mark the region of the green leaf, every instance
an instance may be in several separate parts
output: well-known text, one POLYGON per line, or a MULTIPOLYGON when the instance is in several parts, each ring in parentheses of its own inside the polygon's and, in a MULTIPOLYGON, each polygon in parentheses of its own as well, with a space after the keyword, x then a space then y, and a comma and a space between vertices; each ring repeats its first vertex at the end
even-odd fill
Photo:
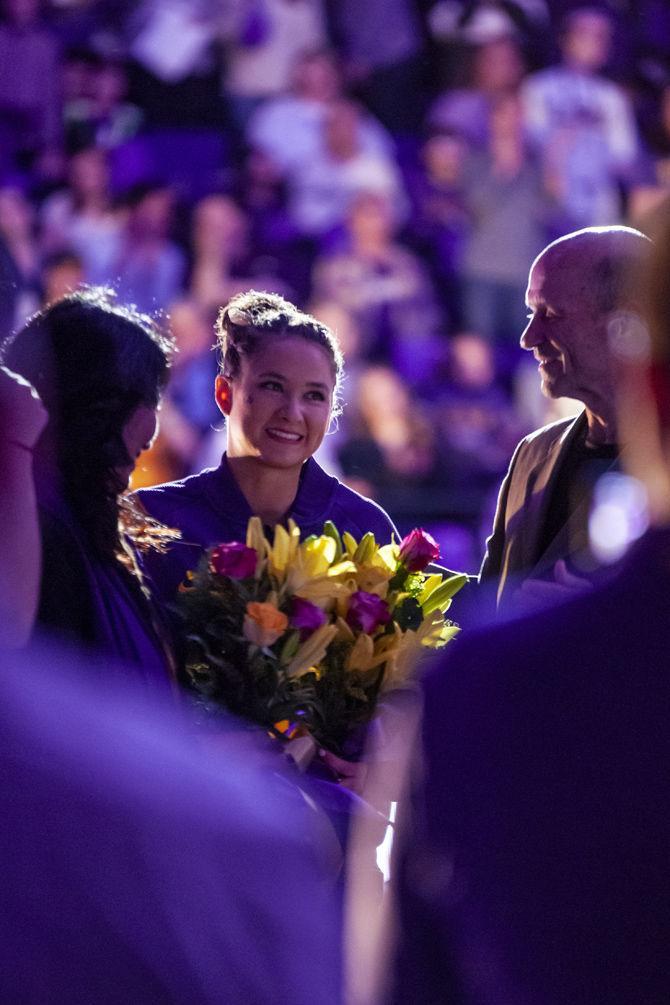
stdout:
POLYGON ((336 550, 333 564, 339 563, 343 554, 343 546, 342 539, 338 530, 334 523, 329 520, 324 523, 323 532, 324 535, 334 540, 336 544, 336 550))
POLYGON ((288 634, 279 654, 279 660, 281 664, 287 664, 295 656, 300 644, 300 632, 296 630, 288 634))
POLYGON ((468 576, 465 574, 458 574, 442 582, 440 586, 436 587, 422 603, 424 613, 424 617, 438 610, 445 611, 449 605, 452 598, 468 581, 468 576))
POLYGON ((352 560, 358 565, 365 563, 374 553, 376 546, 375 538, 373 532, 366 532, 357 547, 352 560))

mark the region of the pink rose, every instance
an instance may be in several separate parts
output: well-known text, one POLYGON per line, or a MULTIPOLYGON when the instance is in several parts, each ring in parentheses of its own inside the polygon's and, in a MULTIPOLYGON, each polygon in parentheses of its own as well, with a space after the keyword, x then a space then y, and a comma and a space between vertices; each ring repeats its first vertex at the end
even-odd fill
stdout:
POLYGON ((403 539, 400 545, 400 561, 409 572, 423 571, 430 563, 437 560, 440 556, 439 546, 432 536, 420 528, 415 528, 403 539))
POLYGON ((351 595, 346 621, 352 629, 361 631, 367 634, 372 634, 379 626, 389 623, 391 615, 387 603, 377 595, 361 591, 357 591, 351 595))
POLYGON ((232 542, 219 545, 213 550, 210 557, 210 567, 213 573, 233 579, 243 579, 251 577, 255 574, 257 559, 256 551, 239 542, 232 542))
POLYGON ((319 627, 326 623, 327 618, 323 610, 314 604, 307 600, 299 597, 294 597, 292 603, 292 610, 290 618, 290 623, 292 627, 300 630, 301 639, 303 640, 319 627))

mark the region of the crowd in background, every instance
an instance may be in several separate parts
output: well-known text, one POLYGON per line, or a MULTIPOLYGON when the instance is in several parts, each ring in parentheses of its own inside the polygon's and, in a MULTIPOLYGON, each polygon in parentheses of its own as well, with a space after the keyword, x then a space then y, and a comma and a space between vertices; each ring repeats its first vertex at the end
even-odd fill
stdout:
POLYGON ((582 6, 547 0, 496 3, 412 0, 119 0, 1 0, 0 42, 0 326, 9 333, 38 307, 83 283, 106 284, 143 311, 168 317, 178 346, 158 439, 135 484, 181 477, 219 459, 225 436, 214 398, 213 318, 230 296, 250 287, 282 293, 336 329, 346 360, 345 409, 318 457, 328 470, 381 503, 402 531, 423 524, 443 543, 450 566, 476 570, 501 479, 518 438, 548 419, 534 367, 517 345, 525 323, 524 292, 529 265, 549 240, 583 226, 627 222, 643 230, 670 194, 670 9, 660 0, 582 6))

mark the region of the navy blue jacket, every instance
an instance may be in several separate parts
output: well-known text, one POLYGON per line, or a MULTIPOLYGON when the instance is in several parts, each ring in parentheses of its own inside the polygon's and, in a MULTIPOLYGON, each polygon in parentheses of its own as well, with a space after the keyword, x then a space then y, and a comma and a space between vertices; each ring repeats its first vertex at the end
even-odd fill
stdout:
MULTIPOLYGON (((167 554, 151 556, 146 564, 158 596, 164 601, 171 600, 188 570, 196 568, 203 549, 224 542, 245 540, 248 520, 253 514, 249 504, 236 483, 224 453, 220 467, 208 469, 182 480, 137 491, 136 496, 150 515, 168 526, 178 528, 182 533, 182 540, 170 546, 167 554)), ((331 520, 343 534, 346 530, 358 539, 371 530, 380 544, 389 543, 396 530, 390 518, 380 506, 343 485, 335 478, 326 474, 312 458, 303 465, 298 492, 289 514, 299 526, 303 536, 321 533, 325 520, 331 520)))

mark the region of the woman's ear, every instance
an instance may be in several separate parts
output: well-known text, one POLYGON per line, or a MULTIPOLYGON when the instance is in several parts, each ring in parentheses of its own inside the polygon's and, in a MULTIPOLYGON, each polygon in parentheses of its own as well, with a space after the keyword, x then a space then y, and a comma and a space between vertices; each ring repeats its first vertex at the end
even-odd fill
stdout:
POLYGON ((229 416, 232 405, 232 386, 230 381, 222 375, 218 375, 215 380, 215 400, 218 407, 224 416, 229 416))

